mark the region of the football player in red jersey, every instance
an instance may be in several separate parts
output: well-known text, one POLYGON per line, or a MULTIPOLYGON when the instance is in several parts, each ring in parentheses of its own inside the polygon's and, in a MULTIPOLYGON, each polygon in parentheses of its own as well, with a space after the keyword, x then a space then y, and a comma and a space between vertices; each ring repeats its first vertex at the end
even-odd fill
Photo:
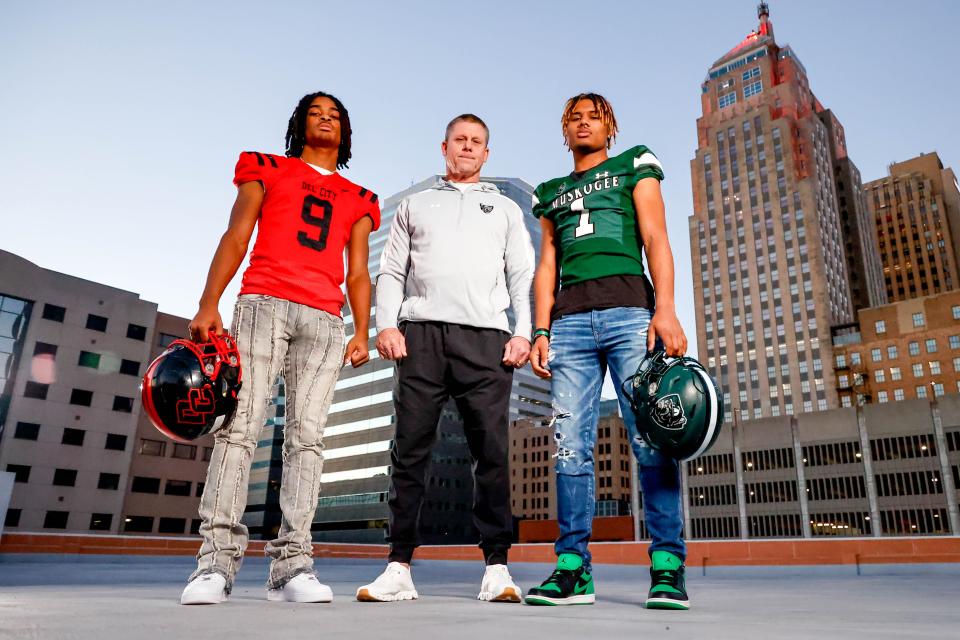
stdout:
POLYGON ((189 328, 194 340, 205 341, 210 332, 223 333, 218 301, 243 260, 255 226, 259 231, 234 311, 232 332, 238 343, 244 374, 234 418, 217 433, 200 507, 202 545, 198 555, 198 566, 181 596, 181 604, 211 604, 223 601, 228 595, 248 541, 247 527, 240 522, 247 502, 248 475, 274 383, 280 373, 284 375, 286 404, 281 495, 282 522, 277 538, 268 543, 265 551, 271 558, 267 599, 300 602, 330 602, 333 593, 313 575, 310 527, 315 513, 321 477, 323 431, 339 371, 348 360, 355 368, 370 360, 367 347, 371 284, 367 267, 369 233, 380 225, 378 196, 341 176, 336 170, 346 167, 352 153, 348 111, 336 97, 320 92, 303 97, 291 116, 286 137, 286 157, 247 151, 239 156, 234 181, 239 189, 228 227, 214 255, 198 311, 189 328), (341 313, 344 278, 354 322, 354 337, 347 343, 341 313), (347 254, 346 279, 344 272, 344 248, 347 254))

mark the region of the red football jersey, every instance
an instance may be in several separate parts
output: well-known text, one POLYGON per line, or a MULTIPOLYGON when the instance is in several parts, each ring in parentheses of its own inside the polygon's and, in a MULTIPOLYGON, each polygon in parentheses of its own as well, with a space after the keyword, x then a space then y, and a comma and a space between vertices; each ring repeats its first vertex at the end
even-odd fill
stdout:
POLYGON ((336 173, 325 176, 300 159, 254 152, 243 152, 236 166, 234 182, 237 186, 250 181, 260 181, 264 188, 265 194, 258 223, 258 235, 242 280, 241 294, 264 294, 288 300, 339 315, 345 300, 341 287, 345 278, 343 255, 353 224, 364 216, 371 216, 374 231, 380 225, 380 210, 377 196, 336 173))

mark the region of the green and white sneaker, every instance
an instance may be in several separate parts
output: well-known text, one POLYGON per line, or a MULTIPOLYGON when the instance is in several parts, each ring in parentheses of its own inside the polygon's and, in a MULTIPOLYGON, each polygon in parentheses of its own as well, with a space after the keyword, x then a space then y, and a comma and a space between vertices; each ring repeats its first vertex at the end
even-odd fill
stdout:
POLYGON ((591 574, 586 571, 583 565, 583 560, 579 555, 566 553, 560 555, 557 562, 556 568, 549 578, 538 587, 531 588, 526 595, 525 602, 529 605, 545 605, 552 606, 561 605, 594 604, 595 600, 594 586, 591 574))
POLYGON ((663 609, 688 610, 690 605, 684 581, 685 568, 681 559, 672 553, 664 551, 654 551, 652 555, 650 572, 651 576, 651 585, 645 605, 647 609, 663 609))

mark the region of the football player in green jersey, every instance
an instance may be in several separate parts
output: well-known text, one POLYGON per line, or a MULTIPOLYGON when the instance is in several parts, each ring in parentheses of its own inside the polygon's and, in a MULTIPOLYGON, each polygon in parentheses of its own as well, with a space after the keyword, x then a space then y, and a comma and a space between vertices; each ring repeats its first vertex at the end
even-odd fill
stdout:
POLYGON ((685 589, 679 463, 652 449, 639 437, 629 400, 621 391, 621 383, 634 373, 648 350, 663 348, 669 356, 680 356, 687 350, 687 341, 674 308, 674 268, 659 183, 664 177, 660 161, 646 146, 635 146, 612 158, 607 154, 617 134, 617 123, 607 99, 589 92, 568 99, 562 117, 563 134, 574 161, 574 173, 539 184, 535 191, 533 212, 542 222, 541 256, 534 280, 536 329, 530 358, 535 374, 551 380, 555 424, 558 520, 561 533, 555 545, 557 568, 543 584, 528 591, 526 603, 544 605, 591 604, 595 600, 589 548, 595 501, 594 451, 602 383, 609 366, 639 469, 647 529, 652 539, 650 547, 652 584, 645 604, 648 608, 689 609, 689 602, 685 589), (642 253, 646 253, 652 285, 643 266, 642 253))

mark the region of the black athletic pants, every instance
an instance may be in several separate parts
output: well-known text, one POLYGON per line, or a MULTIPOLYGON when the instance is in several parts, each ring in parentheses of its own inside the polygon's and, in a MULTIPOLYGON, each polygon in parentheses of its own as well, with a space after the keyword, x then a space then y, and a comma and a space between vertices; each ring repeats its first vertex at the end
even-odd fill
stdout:
POLYGON ((443 405, 452 396, 464 421, 464 430, 474 465, 474 521, 481 537, 480 547, 488 564, 505 564, 512 537, 508 450, 508 412, 513 370, 501 362, 509 335, 502 331, 440 322, 410 322, 402 324, 408 355, 397 364, 398 380, 395 393, 396 433, 391 454, 392 470, 389 504, 391 515, 388 540, 391 545, 389 560, 409 563, 419 542, 419 517, 425 490, 425 476, 443 405))

